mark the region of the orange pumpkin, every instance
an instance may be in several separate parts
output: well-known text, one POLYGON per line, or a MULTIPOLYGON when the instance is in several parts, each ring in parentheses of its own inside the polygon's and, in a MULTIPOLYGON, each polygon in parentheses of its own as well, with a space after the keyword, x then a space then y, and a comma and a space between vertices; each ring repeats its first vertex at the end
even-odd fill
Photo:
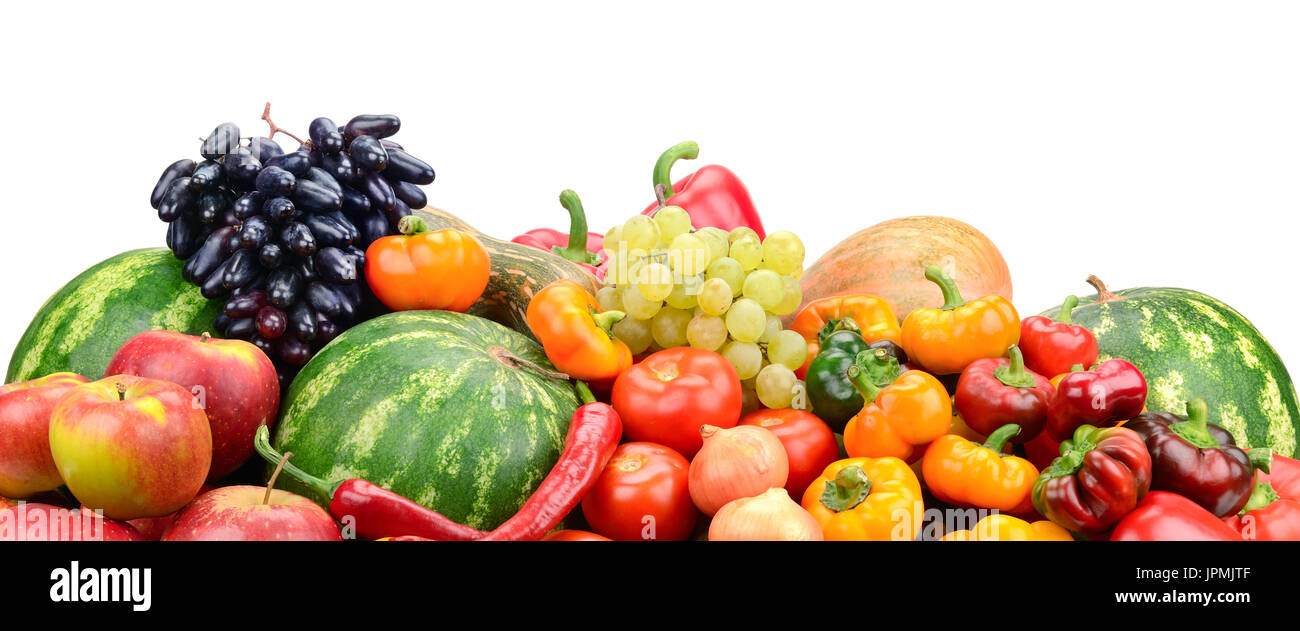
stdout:
POLYGON ((884 298, 899 318, 904 318, 917 307, 940 307, 944 301, 938 286, 924 278, 924 267, 937 264, 953 276, 962 294, 974 296, 997 295, 1012 300, 1012 285, 1008 266, 999 251, 986 236, 968 224, 954 219, 934 216, 914 216, 888 220, 862 230, 839 243, 808 268, 802 277, 803 304, 830 296, 849 294, 870 294, 884 298))

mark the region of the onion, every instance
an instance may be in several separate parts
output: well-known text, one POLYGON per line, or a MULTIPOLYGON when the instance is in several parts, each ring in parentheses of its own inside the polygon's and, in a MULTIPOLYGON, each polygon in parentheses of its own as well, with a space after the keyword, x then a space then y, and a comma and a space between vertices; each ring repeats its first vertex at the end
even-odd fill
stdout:
POLYGON ((723 506, 714 517, 710 525, 708 536, 709 541, 823 541, 822 529, 813 516, 792 500, 783 487, 774 487, 757 496, 734 500, 723 506))
POLYGON ((769 430, 756 426, 739 426, 726 430, 712 425, 703 425, 700 430, 704 444, 691 462, 688 477, 688 490, 696 506, 706 514, 712 516, 727 503, 737 499, 755 496, 771 488, 785 486, 788 474, 788 457, 780 440, 769 430))

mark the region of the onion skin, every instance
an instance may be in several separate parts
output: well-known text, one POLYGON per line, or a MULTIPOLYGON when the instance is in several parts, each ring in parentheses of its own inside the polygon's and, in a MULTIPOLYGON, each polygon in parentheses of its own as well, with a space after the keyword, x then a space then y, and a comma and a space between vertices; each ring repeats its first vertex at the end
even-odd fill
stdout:
POLYGON ((742 426, 726 429, 704 424, 700 430, 704 445, 692 460, 688 476, 688 489, 693 502, 706 515, 713 516, 725 505, 734 500, 756 496, 774 487, 784 487, 789 473, 788 457, 782 443, 770 430, 757 426, 742 426))
POLYGON ((719 509, 710 525, 708 536, 709 541, 824 541, 822 531, 816 519, 790 498, 787 491, 781 487, 774 487, 757 496, 733 500, 719 509))

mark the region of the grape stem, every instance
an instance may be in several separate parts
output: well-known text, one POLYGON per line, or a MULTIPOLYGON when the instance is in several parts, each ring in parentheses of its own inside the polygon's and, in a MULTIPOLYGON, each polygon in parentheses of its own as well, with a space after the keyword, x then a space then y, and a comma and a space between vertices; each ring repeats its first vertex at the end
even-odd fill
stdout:
POLYGON ((283 133, 303 145, 311 147, 310 141, 305 141, 288 131, 277 126, 272 120, 270 116, 271 107, 271 103, 267 102, 261 117, 268 125, 271 128, 267 136, 273 139, 276 133, 283 133))

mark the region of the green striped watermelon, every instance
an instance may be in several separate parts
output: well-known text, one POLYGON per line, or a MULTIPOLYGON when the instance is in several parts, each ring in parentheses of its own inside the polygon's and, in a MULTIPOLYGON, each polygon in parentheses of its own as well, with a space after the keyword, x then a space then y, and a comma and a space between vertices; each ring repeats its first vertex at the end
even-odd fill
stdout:
MULTIPOLYGON (((492 321, 470 315, 439 311, 411 311, 385 315, 353 327, 328 344, 306 365, 287 391, 273 441, 277 450, 292 452, 295 465, 329 480, 363 477, 465 524, 484 529, 493 528, 514 514, 543 480, 561 452, 570 417, 580 404, 570 383, 509 362, 504 351, 553 371, 540 345, 525 336, 492 321)), ((298 483, 280 475, 278 486, 324 501, 298 483)))
MULTIPOLYGON (((1211 410, 1211 421, 1226 427, 1243 446, 1270 446, 1278 455, 1293 456, 1297 453, 1297 428, 1300 424, 1300 414, 1295 387, 1279 355, 1247 319, 1231 307, 1205 294, 1180 288, 1137 288, 1111 292, 1095 277, 1089 277, 1103 299, 1099 301, 1097 295, 1080 298, 1080 306, 1072 312, 1073 321, 1090 329, 1098 339, 1101 360, 1117 357, 1133 362, 1147 379, 1149 388, 1147 407, 1154 411, 1184 413, 1186 400, 1204 397, 1211 410)), ((1060 306, 1043 311, 1042 315, 1057 317, 1060 306)))
POLYGON ((60 371, 71 371, 93 379, 102 377, 109 361, 120 346, 133 336, 146 330, 163 329, 194 335, 211 330, 213 321, 220 311, 222 304, 204 299, 198 288, 185 281, 181 275, 182 262, 164 247, 128 251, 110 258, 86 270, 56 292, 41 308, 18 343, 9 363, 6 379, 9 383, 24 381, 60 371))

